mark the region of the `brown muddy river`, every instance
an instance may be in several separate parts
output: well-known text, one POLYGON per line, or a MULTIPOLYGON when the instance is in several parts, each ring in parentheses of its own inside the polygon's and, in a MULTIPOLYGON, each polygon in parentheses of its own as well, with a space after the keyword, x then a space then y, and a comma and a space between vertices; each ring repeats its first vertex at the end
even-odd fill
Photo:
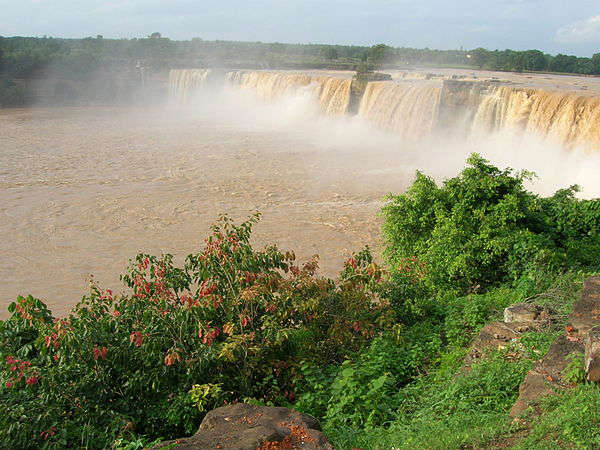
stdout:
POLYGON ((91 108, 0 110, 0 280, 0 317, 7 317, 6 306, 19 295, 31 294, 44 300, 57 315, 63 314, 87 292, 87 279, 91 273, 101 286, 120 291, 119 275, 136 252, 171 253, 181 258, 201 248, 210 226, 222 212, 240 220, 258 210, 264 214, 254 233, 257 246, 276 242, 282 249, 293 249, 301 259, 320 254, 322 273, 333 275, 341 268, 344 258, 364 245, 378 246, 379 222, 377 215, 384 193, 401 190, 410 177, 388 152, 364 151, 362 140, 340 134, 341 143, 331 138, 332 129, 325 123, 316 134, 296 126, 273 127, 270 117, 225 120, 206 114, 187 115, 165 109, 91 108))
MULTIPOLYGON (((44 300, 57 315, 65 314, 87 291, 90 273, 101 286, 120 292, 119 276, 137 252, 173 253, 180 263, 187 254, 201 250, 211 224, 224 212, 239 221, 258 211, 264 214, 253 235, 257 246, 275 243, 285 250, 294 250, 301 261, 319 253, 322 274, 333 276, 341 269, 344 259, 367 244, 379 251, 380 212, 384 194, 405 190, 417 168, 439 179, 454 175, 464 166, 466 155, 477 151, 499 166, 533 170, 540 176, 529 187, 544 195, 576 183, 581 185, 585 197, 600 197, 600 152, 569 150, 540 136, 502 130, 494 134, 443 135, 411 140, 376 130, 359 116, 322 116, 311 92, 301 89, 281 102, 261 102, 237 89, 219 92, 205 92, 198 101, 183 108, 158 107, 147 109, 94 107, 15 110, 0 110, 0 319, 7 316, 6 306, 19 295, 33 295, 44 300)), ((396 120, 411 122, 411 136, 420 136, 420 126, 427 128, 427 122, 412 109, 396 120)), ((390 115, 398 110, 390 105, 390 115)))

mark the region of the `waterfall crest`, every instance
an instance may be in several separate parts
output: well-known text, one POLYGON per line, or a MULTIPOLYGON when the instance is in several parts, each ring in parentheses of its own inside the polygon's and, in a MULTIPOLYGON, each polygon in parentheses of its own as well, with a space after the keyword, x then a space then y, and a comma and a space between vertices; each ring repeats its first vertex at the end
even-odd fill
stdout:
POLYGON ((172 69, 169 73, 169 96, 170 100, 180 104, 183 104, 189 101, 194 92, 205 84, 212 72, 212 69, 172 69))
POLYGON ((554 139, 566 147, 600 148, 600 99, 594 97, 582 96, 567 92, 553 92, 533 89, 515 88, 501 85, 482 97, 473 120, 473 132, 492 132, 508 129, 524 132, 534 133, 554 139))
POLYGON ((430 136, 436 124, 442 87, 441 83, 401 83, 380 81, 368 83, 359 108, 359 116, 381 128, 411 139, 417 139, 430 136))
POLYGON ((357 110, 350 111, 351 99, 358 105, 358 116, 376 127, 412 140, 424 139, 437 132, 446 132, 465 137, 508 130, 519 133, 532 133, 557 141, 566 148, 600 149, 600 98, 562 91, 552 91, 503 85, 489 82, 430 79, 407 79, 399 81, 373 81, 356 86, 351 78, 317 75, 306 73, 254 71, 221 71, 210 69, 170 70, 169 91, 171 100, 178 104, 188 103, 202 87, 213 81, 250 91, 262 101, 273 102, 292 96, 304 96, 316 105, 323 115, 349 115, 357 110), (358 97, 354 92, 360 86, 358 97))
POLYGON ((321 112, 328 115, 338 115, 347 113, 350 100, 351 79, 331 77, 315 77, 307 74, 272 72, 244 72, 236 71, 227 73, 226 79, 231 83, 253 91, 261 100, 272 101, 300 93, 312 96, 318 101, 321 112))

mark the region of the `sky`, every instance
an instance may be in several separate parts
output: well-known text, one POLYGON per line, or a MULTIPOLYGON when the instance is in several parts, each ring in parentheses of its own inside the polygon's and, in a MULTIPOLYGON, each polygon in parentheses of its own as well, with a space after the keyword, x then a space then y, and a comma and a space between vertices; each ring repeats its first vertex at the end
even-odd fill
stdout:
POLYGON ((163 37, 180 40, 192 38, 273 42, 350 44, 367 45, 382 43, 398 47, 449 49, 484 47, 490 49, 539 49, 553 54, 562 53, 589 56, 600 51, 600 1, 574 0, 279 0, 0 0, 0 36, 28 36, 81 37, 102 35, 106 38, 144 37, 154 32, 160 32, 163 37))

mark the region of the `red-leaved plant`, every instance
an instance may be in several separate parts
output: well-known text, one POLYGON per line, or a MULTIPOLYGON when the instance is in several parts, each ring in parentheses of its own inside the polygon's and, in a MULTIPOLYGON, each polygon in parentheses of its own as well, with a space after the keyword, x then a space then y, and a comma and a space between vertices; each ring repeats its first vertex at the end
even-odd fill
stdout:
POLYGON ((250 398, 281 405, 295 401, 294 387, 300 361, 312 361, 322 364, 340 362, 345 356, 361 347, 390 324, 394 316, 388 304, 373 293, 383 274, 365 251, 351 258, 338 281, 316 276, 317 258, 297 266, 293 252, 283 252, 273 245, 257 252, 250 244, 251 231, 260 216, 256 215, 238 226, 224 215, 214 227, 201 252, 188 255, 184 267, 176 267, 171 256, 137 255, 121 279, 132 292, 119 294, 92 285, 90 291, 66 318, 53 319, 43 303, 30 297, 11 305, 12 318, 0 324, 0 355, 6 363, 0 371, 6 414, 0 420, 0 428, 9 431, 0 438, 0 447, 9 440, 19 448, 53 448, 78 447, 84 439, 90 448, 107 446, 118 437, 133 432, 145 435, 171 437, 194 431, 202 417, 187 393, 193 385, 209 383, 222 386, 221 402, 241 401, 250 398))

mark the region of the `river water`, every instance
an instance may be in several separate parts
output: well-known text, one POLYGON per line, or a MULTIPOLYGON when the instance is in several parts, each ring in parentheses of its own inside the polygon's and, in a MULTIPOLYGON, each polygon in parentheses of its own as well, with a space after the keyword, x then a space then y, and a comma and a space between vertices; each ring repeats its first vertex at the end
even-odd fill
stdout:
POLYGON ((31 294, 44 300, 57 315, 63 314, 87 292, 90 273, 103 287, 119 291, 118 276, 137 252, 172 253, 181 259, 190 252, 199 251, 211 225, 222 212, 240 221, 258 209, 264 216, 254 231, 256 244, 278 243, 282 249, 294 250, 301 260, 319 253, 323 273, 333 275, 341 268, 343 259, 366 244, 378 246, 378 213, 384 193, 403 189, 410 176, 384 152, 362 152, 362 142, 349 143, 343 135, 340 144, 331 139, 329 126, 323 125, 320 139, 297 127, 272 126, 270 118, 226 120, 203 113, 188 115, 167 109, 95 108, 0 110, 0 255, 0 317, 7 317, 6 306, 18 296, 31 294))
MULTIPOLYGON (((0 110, 0 318, 7 317, 6 306, 19 295, 33 295, 45 301, 57 316, 64 314, 87 292, 90 274, 104 288, 120 291, 119 275, 138 252, 172 253, 180 263, 188 253, 200 251, 211 224, 224 212, 239 221, 260 210, 264 217, 254 230, 255 245, 277 244, 284 250, 294 250, 301 261, 319 253, 322 275, 335 275, 349 255, 366 245, 381 250, 379 213, 386 193, 404 191, 419 168, 439 180, 459 173, 469 152, 479 152, 501 167, 535 170, 540 177, 529 186, 543 195, 578 182, 585 197, 600 197, 600 152, 579 151, 535 134, 511 133, 508 128, 488 134, 450 137, 411 133, 393 133, 395 129, 409 130, 395 106, 391 108, 393 132, 376 130, 380 111, 353 116, 322 113, 336 110, 347 83, 323 84, 333 93, 315 98, 313 86, 292 90, 292 95, 265 103, 246 88, 203 93, 199 102, 191 102, 184 107, 126 108, 103 107, 0 110)), ((405 118, 431 129, 422 111, 411 106, 405 118)))

